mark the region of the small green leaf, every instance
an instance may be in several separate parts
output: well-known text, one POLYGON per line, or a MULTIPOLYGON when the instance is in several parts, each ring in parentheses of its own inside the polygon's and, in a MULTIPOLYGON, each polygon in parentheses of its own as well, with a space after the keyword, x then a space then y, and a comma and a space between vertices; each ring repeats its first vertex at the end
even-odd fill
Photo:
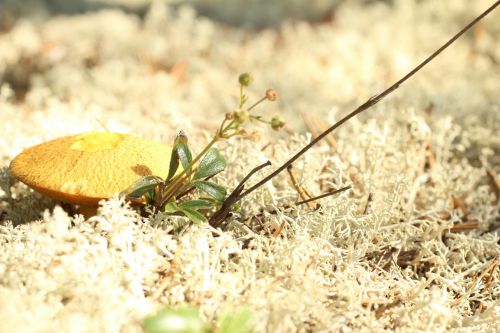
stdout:
POLYGON ((209 332, 209 328, 201 319, 197 308, 193 307, 184 307, 186 308, 172 309, 164 309, 157 314, 146 318, 143 321, 142 326, 145 332, 150 333, 204 333, 209 332))
POLYGON ((175 149, 178 155, 180 161, 184 169, 187 169, 190 165, 192 161, 192 155, 187 143, 183 142, 177 142, 175 145, 174 149, 175 149))
POLYGON ((197 189, 206 193, 218 201, 221 202, 225 199, 227 193, 226 189, 222 186, 209 181, 196 180, 193 184, 197 189))
POLYGON ((182 202, 179 206, 179 208, 184 209, 182 208, 196 209, 194 210, 204 209, 208 209, 212 207, 213 205, 209 202, 205 200, 189 200, 182 202))
POLYGON ((218 333, 252 333, 252 317, 251 311, 245 308, 243 308, 235 311, 228 311, 222 314, 218 322, 219 322, 218 326, 219 328, 218 333))
POLYGON ((200 223, 207 222, 207 221, 206 217, 194 209, 189 208, 185 208, 179 207, 179 211, 181 212, 193 222, 196 223, 200 223))
POLYGON ((162 178, 157 176, 150 175, 144 176, 139 179, 132 184, 124 193, 128 199, 139 199, 148 192, 153 191, 156 187, 158 185, 162 182, 162 178))
POLYGON ((179 166, 179 157, 176 149, 172 149, 170 160, 169 171, 166 181, 169 181, 175 174, 179 166))
POLYGON ((201 179, 205 178, 210 177, 224 170, 226 166, 226 162, 224 158, 220 153, 218 149, 214 148, 210 148, 201 161, 195 174, 193 179, 201 179))
POLYGON ((189 149, 188 144, 188 139, 185 133, 181 130, 176 137, 174 141, 173 147, 170 159, 169 172, 166 181, 168 181, 173 178, 177 171, 179 166, 179 161, 185 170, 192 160, 192 155, 189 149))
POLYGON ((212 197, 208 196, 200 196, 200 199, 206 201, 212 205, 214 207, 220 206, 219 205, 223 202, 220 200, 218 200, 212 197))
POLYGON ((151 190, 149 191, 144 194, 144 198, 146 199, 146 203, 151 203, 155 201, 158 196, 159 198, 160 190, 161 192, 160 186, 156 186, 151 190))
POLYGON ((175 200, 172 200, 165 205, 164 210, 165 213, 169 213, 171 214, 179 211, 179 209, 177 205, 175 200))

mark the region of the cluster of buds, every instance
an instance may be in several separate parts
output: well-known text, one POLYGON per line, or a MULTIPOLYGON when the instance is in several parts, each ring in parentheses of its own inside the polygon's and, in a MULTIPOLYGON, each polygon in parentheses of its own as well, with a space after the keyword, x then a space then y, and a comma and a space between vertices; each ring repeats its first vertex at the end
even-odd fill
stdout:
POLYGON ((252 106, 248 107, 245 106, 247 100, 247 96, 243 93, 245 87, 249 87, 253 82, 253 78, 251 74, 247 73, 243 73, 238 76, 238 81, 240 85, 240 106, 233 112, 227 113, 225 117, 226 121, 231 121, 235 123, 235 127, 239 129, 240 125, 250 120, 257 120, 269 124, 273 130, 279 130, 285 126, 285 121, 278 116, 273 117, 270 121, 266 121, 260 116, 255 116, 250 113, 250 111, 262 102, 266 100, 271 101, 275 101, 279 98, 277 92, 273 89, 267 89, 264 96, 254 104, 252 106))
POLYGON ((239 108, 238 110, 234 111, 233 116, 234 114, 234 118, 237 123, 241 124, 249 120, 250 118, 250 114, 248 110, 244 108, 239 108))
POLYGON ((274 116, 271 121, 271 125, 272 129, 277 131, 281 129, 285 126, 285 122, 281 117, 277 116, 274 116))

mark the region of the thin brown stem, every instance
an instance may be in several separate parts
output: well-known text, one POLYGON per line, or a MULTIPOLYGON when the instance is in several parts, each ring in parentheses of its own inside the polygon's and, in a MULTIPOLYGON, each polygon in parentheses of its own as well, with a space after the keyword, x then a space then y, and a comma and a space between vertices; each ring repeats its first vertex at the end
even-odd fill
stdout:
POLYGON ((370 98, 364 103, 326 130, 304 147, 287 161, 273 172, 244 192, 240 194, 239 199, 244 197, 251 193, 274 177, 280 173, 305 153, 312 147, 321 140, 336 129, 355 116, 372 107, 395 90, 402 84, 414 75, 452 44, 469 29, 495 9, 500 4, 500 0, 498 0, 491 6, 467 25, 444 44, 407 74, 381 93, 370 98))
POLYGON ((240 109, 243 106, 244 102, 244 89, 243 85, 240 85, 240 109))
POLYGON ((366 215, 368 212, 370 208, 373 198, 372 192, 371 194, 370 192, 367 198, 367 200, 363 213, 363 215, 366 215))
POLYGON ((235 190, 240 189, 242 189, 247 180, 254 174, 265 167, 272 165, 270 161, 266 161, 266 162, 260 165, 255 168, 246 176, 242 179, 242 180, 238 185, 235 190))
POLYGON ((474 221, 467 221, 462 223, 458 223, 454 224, 450 231, 454 233, 468 231, 476 229, 480 228, 479 227, 479 221, 472 220, 474 221))
MULTIPOLYGON (((313 197, 309 192, 309 191, 302 186, 299 182, 295 172, 294 173, 293 165, 290 165, 287 169, 288 172, 293 185, 299 196, 303 201, 307 200, 313 197)), ((318 208, 318 204, 316 203, 308 203, 308 207, 313 210, 318 208)))
POLYGON ((326 197, 340 193, 350 189, 351 187, 352 186, 348 186, 332 191, 309 199, 297 202, 296 201, 296 205, 299 205, 307 203, 321 199, 326 197))
POLYGON ((248 108, 248 111, 250 111, 262 102, 268 98, 265 96, 264 96, 248 108))
POLYGON ((268 161, 254 168, 251 172, 247 174, 231 193, 224 201, 220 209, 215 212, 210 218, 209 223, 212 227, 216 228, 220 226, 229 214, 233 205, 239 200, 239 197, 244 188, 244 185, 249 178, 254 174, 265 167, 271 165, 271 161, 268 161))
POLYGON ((479 282, 480 281, 484 279, 488 273, 493 274, 497 266, 499 265, 500 261, 500 256, 496 256, 492 261, 487 267, 487 268, 483 270, 481 274, 475 277, 475 278, 466 291, 465 294, 460 297, 453 302, 453 306, 457 305, 461 302, 464 297, 468 297, 473 291, 476 287, 479 282))

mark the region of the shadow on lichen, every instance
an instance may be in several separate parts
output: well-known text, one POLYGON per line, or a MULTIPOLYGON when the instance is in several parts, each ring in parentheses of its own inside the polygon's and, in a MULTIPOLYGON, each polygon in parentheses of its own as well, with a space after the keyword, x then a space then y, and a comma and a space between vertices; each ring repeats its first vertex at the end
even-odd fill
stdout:
POLYGON ((8 167, 0 168, 0 224, 4 224, 10 221, 15 226, 31 222, 32 221, 41 219, 43 212, 47 209, 52 210, 57 202, 30 189, 25 185, 14 179, 11 175, 8 167))

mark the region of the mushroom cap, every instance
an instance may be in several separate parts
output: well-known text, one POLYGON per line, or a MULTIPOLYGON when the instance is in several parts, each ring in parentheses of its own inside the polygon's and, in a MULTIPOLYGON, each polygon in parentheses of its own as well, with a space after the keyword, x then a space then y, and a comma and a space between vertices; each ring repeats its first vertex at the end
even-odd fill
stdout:
POLYGON ((110 197, 125 190, 135 181, 145 175, 155 175, 164 178, 168 175, 171 148, 158 142, 126 134, 103 132, 90 132, 77 135, 63 137, 40 144, 27 149, 14 158, 10 165, 12 175, 33 189, 43 194, 58 200, 85 206, 97 206, 99 201, 110 197))

